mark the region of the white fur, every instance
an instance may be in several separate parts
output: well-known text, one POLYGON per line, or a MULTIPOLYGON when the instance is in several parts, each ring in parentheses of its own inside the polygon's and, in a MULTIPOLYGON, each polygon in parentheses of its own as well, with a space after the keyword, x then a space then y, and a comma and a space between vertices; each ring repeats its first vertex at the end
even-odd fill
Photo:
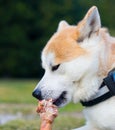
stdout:
MULTIPOLYGON (((105 42, 102 38, 101 31, 99 31, 100 25, 100 17, 98 11, 96 7, 93 7, 88 13, 84 19, 86 23, 83 27, 83 29, 81 25, 81 36, 83 40, 79 45, 87 51, 87 54, 70 61, 62 63, 61 64, 57 70, 53 72, 52 68, 55 64, 55 55, 52 51, 46 54, 43 50, 42 57, 42 65, 45 70, 45 73, 42 79, 39 83, 35 89, 39 88, 41 90, 43 98, 47 99, 51 98, 55 100, 56 99, 58 98, 63 91, 67 91, 66 97, 67 101, 60 105, 63 106, 72 101, 77 102, 81 100, 88 100, 93 96, 95 96, 98 91, 98 89, 103 79, 103 76, 99 73, 100 69, 100 60, 102 61, 104 69, 106 68, 107 56, 104 54, 108 54, 104 42, 105 42), (85 29, 86 31, 83 30, 85 29), (99 32, 97 33, 98 30, 99 32)), ((115 130, 115 97, 113 97, 97 105, 90 107, 84 109, 84 114, 87 121, 86 120, 86 125, 80 128, 74 129, 77 130, 115 130)), ((59 31, 67 26, 70 26, 64 21, 59 24, 58 31, 59 31)), ((113 67, 115 67, 115 64, 113 64, 113 67)))
POLYGON ((62 29, 69 26, 67 22, 63 20, 63 21, 60 22, 57 30, 58 31, 64 30, 62 29))

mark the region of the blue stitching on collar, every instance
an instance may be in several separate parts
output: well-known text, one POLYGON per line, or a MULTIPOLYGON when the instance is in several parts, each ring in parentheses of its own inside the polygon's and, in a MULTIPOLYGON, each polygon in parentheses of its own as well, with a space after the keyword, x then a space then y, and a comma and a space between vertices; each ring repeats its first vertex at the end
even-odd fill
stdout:
POLYGON ((113 79, 115 83, 115 71, 113 74, 113 79))

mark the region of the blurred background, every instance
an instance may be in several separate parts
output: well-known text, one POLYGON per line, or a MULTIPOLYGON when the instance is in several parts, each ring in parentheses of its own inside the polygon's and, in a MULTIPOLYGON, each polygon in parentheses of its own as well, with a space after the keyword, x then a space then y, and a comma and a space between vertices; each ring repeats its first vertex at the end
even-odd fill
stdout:
POLYGON ((76 24, 83 18, 87 11, 92 5, 96 5, 98 7, 101 17, 102 22, 102 26, 109 28, 112 33, 113 34, 114 34, 115 24, 114 25, 115 15, 115 0, 61 0, 0 0, 0 77, 5 78, 39 78, 43 74, 43 70, 41 68, 41 63, 40 59, 41 51, 44 46, 53 33, 56 31, 59 21, 64 20, 65 20, 70 24, 76 24))
MULTIPOLYGON (((39 80, 43 76, 43 71, 41 67, 41 61, 40 57, 42 49, 53 34, 57 30, 58 24, 61 20, 66 20, 69 24, 76 25, 84 16, 91 6, 96 5, 98 8, 101 16, 102 26, 107 27, 112 35, 115 35, 115 0, 0 0, 0 130, 37 130, 39 127, 40 121, 38 120, 38 116, 35 111, 38 101, 32 97, 32 92, 39 80)), ((69 130, 80 126, 84 124, 84 120, 83 116, 81 112, 83 108, 80 104, 76 105, 76 104, 71 103, 63 108, 59 109, 59 115, 54 124, 53 127, 54 130, 69 130)))

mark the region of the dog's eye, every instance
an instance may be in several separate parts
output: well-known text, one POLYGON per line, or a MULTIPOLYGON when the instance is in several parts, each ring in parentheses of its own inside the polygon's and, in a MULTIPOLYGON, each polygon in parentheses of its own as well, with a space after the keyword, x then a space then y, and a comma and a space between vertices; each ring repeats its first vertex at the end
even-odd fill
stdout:
POLYGON ((55 71, 59 68, 60 64, 53 66, 52 67, 52 71, 55 71))

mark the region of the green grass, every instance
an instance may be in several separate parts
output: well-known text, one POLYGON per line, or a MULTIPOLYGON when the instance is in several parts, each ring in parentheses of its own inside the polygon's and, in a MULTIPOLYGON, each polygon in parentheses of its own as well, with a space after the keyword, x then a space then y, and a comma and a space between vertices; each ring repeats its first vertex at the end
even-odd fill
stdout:
MULTIPOLYGON (((26 116, 28 115, 32 115, 36 118, 28 119, 20 119, 12 121, 9 122, 4 125, 2 125, 0 126, 0 130, 38 130, 40 125, 40 121, 38 116, 36 112, 35 111, 38 101, 34 98, 32 96, 32 92, 36 85, 38 81, 36 80, 0 80, 0 114, 8 114, 6 113, 14 114, 21 113, 26 116)), ((56 119, 53 126, 53 130, 69 130, 76 127, 81 126, 84 122, 84 121, 81 117, 77 117, 76 111, 78 113, 82 110, 82 106, 79 104, 75 104, 71 103, 64 107, 59 109, 59 115, 56 119)))
POLYGON ((10 103, 8 102, 13 103, 33 103, 35 101, 33 97, 32 96, 32 92, 37 83, 37 81, 31 80, 0 80, 0 103, 4 102, 5 103, 10 103))
MULTIPOLYGON (((29 120, 30 121, 22 120, 18 120, 12 121, 6 124, 7 125, 0 126, 0 130, 39 130, 40 126, 40 121, 36 119, 31 121, 29 120)), ((76 118, 72 117, 69 118, 65 117, 60 117, 58 118, 57 118, 53 124, 53 128, 51 129, 56 130, 70 130, 74 128, 76 128, 76 126, 78 127, 84 124, 83 121, 84 123, 83 119, 81 119, 77 120, 76 118)))
POLYGON ((109 31, 110 35, 115 36, 115 30, 111 29, 109 31))

